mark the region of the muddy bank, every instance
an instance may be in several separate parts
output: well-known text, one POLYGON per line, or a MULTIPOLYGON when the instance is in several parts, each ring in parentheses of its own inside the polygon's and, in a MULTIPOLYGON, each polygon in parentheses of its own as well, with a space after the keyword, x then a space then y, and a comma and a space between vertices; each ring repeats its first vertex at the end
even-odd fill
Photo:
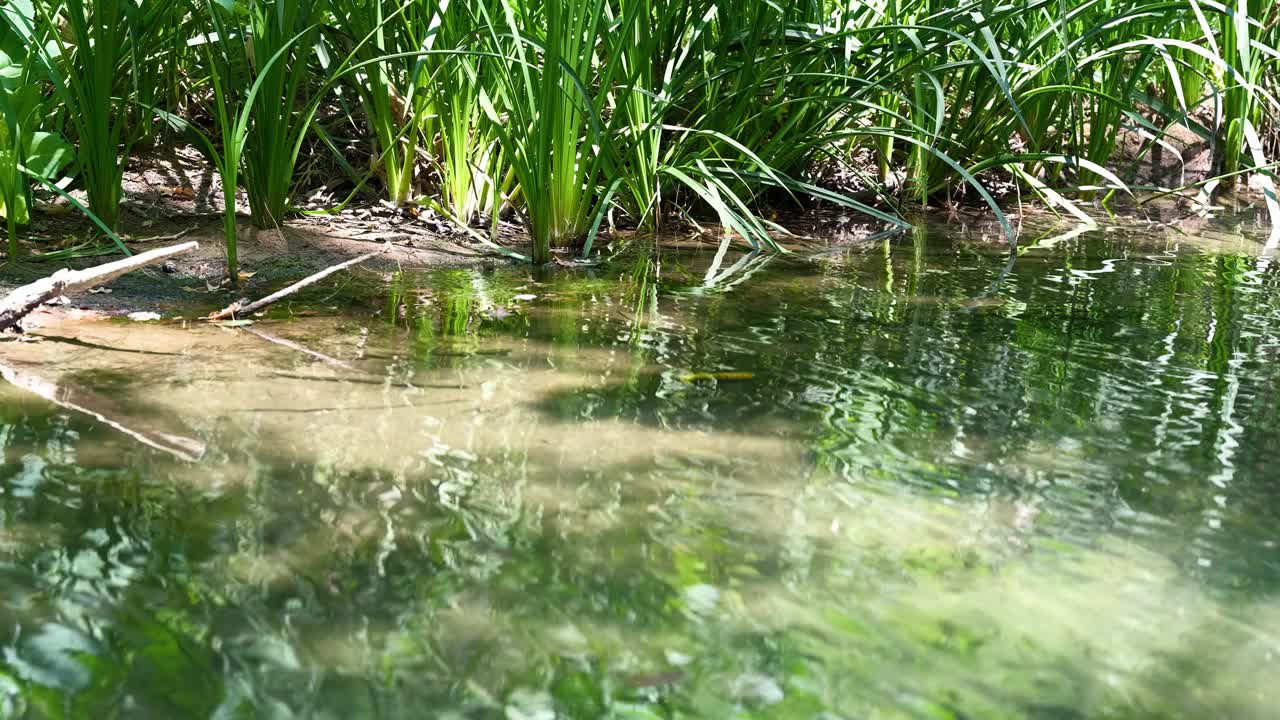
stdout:
MULTIPOLYGON (((103 290, 70 298, 72 306, 111 313, 147 310, 161 312, 180 306, 225 304, 239 297, 258 297, 283 284, 380 248, 386 243, 346 237, 336 233, 324 233, 304 222, 290 223, 280 230, 255 231, 245 226, 245 237, 239 245, 241 285, 233 290, 228 283, 220 222, 212 219, 181 236, 181 241, 195 240, 201 243, 199 249, 175 259, 163 267, 145 269, 115 280, 103 290)), ((397 268, 468 267, 509 264, 509 260, 436 237, 409 243, 390 243, 386 252, 354 272, 383 273, 397 268)), ((93 266, 111 258, 99 256, 53 261, 15 261, 0 265, 0 295, 64 267, 78 269, 93 266)), ((130 243, 130 249, 138 252, 179 242, 167 240, 148 243, 130 243)))
MULTIPOLYGON (((234 290, 228 285, 222 224, 221 187, 216 174, 197 152, 181 148, 133 160, 125 176, 121 234, 133 253, 191 240, 200 242, 200 249, 176 259, 169 265, 140 271, 110 283, 107 291, 73 297, 71 306, 110 313, 171 310, 179 306, 224 304, 240 297, 256 297, 320 270, 388 245, 387 252, 355 272, 380 273, 397 268, 468 267, 508 264, 508 260, 428 214, 380 206, 361 206, 330 215, 303 215, 290 220, 279 229, 259 230, 250 225, 246 197, 237 198, 241 287, 234 290)), ((70 205, 61 200, 38 205, 22 238, 25 257, 0 260, 0 294, 64 268, 81 269, 108 261, 109 256, 57 257, 59 251, 69 254, 94 251, 95 227, 70 205), (53 259, 38 257, 55 252, 53 259)), ((528 243, 515 227, 503 227, 503 242, 517 249, 528 243)), ((118 257, 118 251, 108 241, 97 248, 118 257)))

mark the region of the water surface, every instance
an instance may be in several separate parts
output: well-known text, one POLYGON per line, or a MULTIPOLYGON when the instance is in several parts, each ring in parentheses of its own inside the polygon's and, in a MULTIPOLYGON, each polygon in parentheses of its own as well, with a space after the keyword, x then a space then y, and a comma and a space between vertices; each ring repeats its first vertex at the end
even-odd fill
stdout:
POLYGON ((1029 233, 1013 265, 989 235, 939 221, 916 233, 807 259, 636 247, 605 266, 541 273, 517 269, 359 275, 302 297, 246 328, 71 321, 42 328, 43 342, 0 345, 13 384, 0 390, 0 718, 877 718, 1274 718, 1280 631, 1277 467, 1280 463, 1280 270, 1237 228, 1029 233))

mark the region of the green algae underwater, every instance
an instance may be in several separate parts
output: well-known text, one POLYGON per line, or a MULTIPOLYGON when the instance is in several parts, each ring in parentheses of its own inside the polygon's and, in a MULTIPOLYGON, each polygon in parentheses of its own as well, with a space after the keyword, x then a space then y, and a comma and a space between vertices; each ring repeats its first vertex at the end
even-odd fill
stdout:
POLYGON ((936 221, 909 235, 811 258, 652 247, 598 267, 542 273, 523 267, 395 273, 376 283, 335 281, 276 308, 251 326, 68 320, 35 329, 42 341, 2 346, 10 384, 0 394, 0 718, 744 718, 1009 719, 1273 717, 1280 632, 1277 466, 1280 461, 1280 275, 1247 224, 1213 223, 1190 236, 1162 229, 1120 227, 1028 237, 1013 262, 982 230, 936 221))

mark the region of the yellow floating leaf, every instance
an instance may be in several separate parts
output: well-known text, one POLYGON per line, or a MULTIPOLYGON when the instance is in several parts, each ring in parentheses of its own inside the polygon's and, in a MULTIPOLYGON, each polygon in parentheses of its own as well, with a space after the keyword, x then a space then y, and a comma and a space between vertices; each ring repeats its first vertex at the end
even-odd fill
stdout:
POLYGON ((680 378, 682 382, 689 383, 714 380, 720 382, 745 381, 754 379, 754 373, 745 371, 728 371, 724 372, 696 373, 686 374, 680 378))

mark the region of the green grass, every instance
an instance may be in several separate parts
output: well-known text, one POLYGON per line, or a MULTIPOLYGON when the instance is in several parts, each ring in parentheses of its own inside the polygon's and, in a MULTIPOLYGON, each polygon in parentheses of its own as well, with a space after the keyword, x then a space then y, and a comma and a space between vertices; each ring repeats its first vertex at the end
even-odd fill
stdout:
POLYGON ((247 5, 249 19, 246 27, 248 63, 258 88, 257 95, 248 102, 252 107, 252 122, 248 128, 244 170, 246 188, 254 224, 260 228, 276 228, 286 219, 301 136, 307 132, 310 117, 300 111, 313 85, 307 71, 319 33, 323 0, 256 0, 247 5), (267 58, 279 58, 272 65, 265 64, 267 58))
POLYGON ((163 62, 161 49, 173 28, 173 14, 166 3, 151 2, 140 5, 130 0, 68 0, 53 3, 35 2, 33 31, 38 41, 29 46, 35 61, 42 62, 53 90, 64 105, 69 134, 76 142, 79 173, 90 209, 109 230, 118 230, 124 168, 134 144, 150 122, 149 116, 141 115, 133 97, 147 93, 142 86, 152 87, 159 76, 154 70, 163 62))
POLYGON ((0 191, 15 248, 32 184, 79 192, 109 230, 118 227, 121 173, 135 144, 174 138, 154 131, 157 118, 204 150, 223 179, 229 263, 236 258, 235 193, 244 190, 257 227, 276 227, 289 218, 299 158, 313 147, 334 151, 354 184, 373 187, 392 205, 433 209, 484 242, 496 243, 500 219, 517 220, 531 236, 534 263, 548 262, 556 252, 589 253, 598 232, 620 223, 650 230, 689 224, 760 250, 774 250, 785 233, 771 210, 834 203, 891 227, 905 227, 907 206, 940 205, 962 196, 986 204, 1005 222, 992 182, 1013 182, 1055 210, 1084 219, 1116 192, 1199 193, 1256 173, 1268 190, 1280 140, 1280 7, 1268 0, 1023 0, 1003 4, 933 0, 546 0, 212 0, 177 4, 158 0, 17 0, 6 7, 6 72, 40 88, 37 112, 6 112, 0 155, 0 191), (1222 181, 1185 189, 1138 187, 1116 148, 1121 136, 1139 137, 1140 157, 1165 142, 1175 124, 1212 143, 1222 181), (34 137, 73 141, 76 162, 41 179, 15 168, 34 137), (872 192, 853 195, 818 181, 834 169, 872 192), (320 143, 308 143, 317 115, 325 119, 320 143))
POLYGON ((533 261, 537 264, 549 262, 552 248, 577 247, 587 242, 595 218, 602 214, 606 196, 600 192, 607 155, 602 149, 609 139, 604 130, 602 112, 608 95, 588 85, 593 72, 603 73, 607 90, 609 75, 616 66, 608 57, 598 66, 595 50, 604 27, 604 0, 549 0, 538 7, 517 7, 512 0, 497 0, 494 7, 480 6, 480 17, 487 26, 485 49, 491 54, 481 66, 496 77, 495 90, 482 89, 478 99, 521 186, 522 210, 533 240, 533 261))
MULTIPOLYGON (((174 113, 157 108, 150 108, 204 153, 219 173, 223 192, 224 239, 229 278, 234 286, 238 283, 238 234, 236 212, 236 193, 244 176, 256 225, 270 228, 283 219, 296 155, 279 144, 300 138, 290 132, 290 127, 306 127, 306 122, 292 122, 293 113, 282 113, 274 107, 261 118, 262 106, 259 100, 265 89, 279 91, 280 76, 277 71, 296 47, 310 35, 315 28, 305 27, 293 37, 273 43, 268 49, 265 42, 258 45, 259 50, 272 49, 272 54, 257 58, 253 45, 242 40, 252 34, 250 20, 217 2, 210 0, 192 6, 192 15, 203 20, 203 30, 191 43, 204 49, 216 132, 214 139, 174 113)), ((259 8, 260 12, 271 12, 270 8, 259 8)))

